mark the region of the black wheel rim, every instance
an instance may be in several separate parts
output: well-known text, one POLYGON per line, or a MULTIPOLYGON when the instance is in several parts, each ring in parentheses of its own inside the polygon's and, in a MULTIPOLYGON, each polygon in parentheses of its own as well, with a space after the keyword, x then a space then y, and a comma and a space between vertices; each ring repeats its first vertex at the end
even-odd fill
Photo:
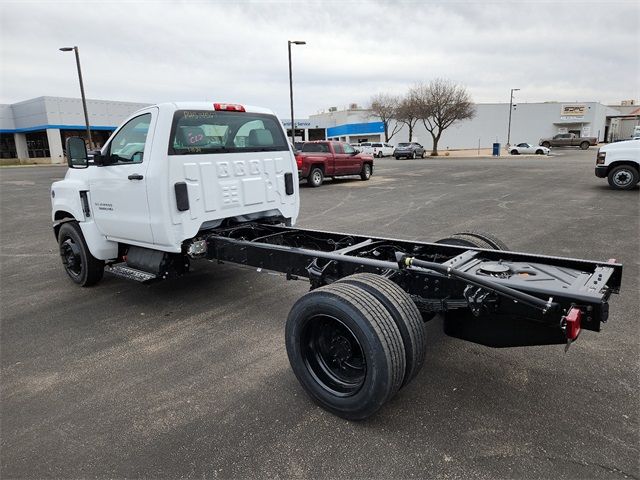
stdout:
POLYGON ((362 348, 356 336, 345 324, 333 316, 325 315, 317 315, 308 320, 301 336, 301 351, 306 367, 317 383, 326 391, 336 396, 345 397, 351 396, 357 393, 364 383, 366 376, 366 363, 362 348))
POLYGON ((79 276, 82 271, 82 262, 80 248, 69 236, 60 244, 60 252, 63 264, 68 273, 73 276, 79 276))

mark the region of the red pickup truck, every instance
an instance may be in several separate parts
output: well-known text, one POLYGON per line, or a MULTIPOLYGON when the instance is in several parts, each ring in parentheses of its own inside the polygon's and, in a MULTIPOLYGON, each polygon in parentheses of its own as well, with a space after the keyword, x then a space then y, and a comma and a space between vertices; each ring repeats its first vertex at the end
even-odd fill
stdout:
POLYGON ((314 141, 304 143, 300 152, 296 154, 299 178, 306 178, 311 187, 318 187, 322 184, 325 177, 333 177, 353 175, 360 175, 362 180, 369 180, 373 172, 373 156, 358 153, 352 146, 345 142, 331 141, 314 141))

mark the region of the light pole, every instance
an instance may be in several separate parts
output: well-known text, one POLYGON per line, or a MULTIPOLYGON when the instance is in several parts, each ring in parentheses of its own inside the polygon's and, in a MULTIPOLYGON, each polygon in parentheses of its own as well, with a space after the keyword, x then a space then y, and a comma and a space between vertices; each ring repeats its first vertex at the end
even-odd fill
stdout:
POLYGON ((62 47, 58 50, 65 52, 70 51, 74 51, 76 60, 78 74, 81 93, 82 102, 83 106, 86 129, 90 149, 93 149, 93 144, 90 127, 87 108, 85 95, 82 76, 79 55, 79 50, 77 46, 72 47, 62 47))
POLYGON ((513 93, 514 91, 518 91, 521 89, 517 88, 512 88, 510 92, 510 102, 509 113, 508 130, 507 147, 510 146, 510 136, 511 124, 513 105, 513 93))
POLYGON ((289 76, 290 95, 291 125, 291 142, 293 146, 295 143, 295 133, 294 114, 293 97, 292 74, 292 67, 291 46, 292 44, 299 45, 304 45, 307 43, 304 41, 288 41, 288 54, 289 76))

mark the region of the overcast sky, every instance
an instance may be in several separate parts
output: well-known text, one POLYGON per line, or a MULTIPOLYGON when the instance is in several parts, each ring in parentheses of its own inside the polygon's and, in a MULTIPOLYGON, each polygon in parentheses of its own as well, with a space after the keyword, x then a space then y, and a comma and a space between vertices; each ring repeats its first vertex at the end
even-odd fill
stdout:
POLYGON ((59 52, 57 47, 79 45, 87 98, 145 102, 184 100, 228 101, 271 107, 283 118, 288 114, 287 40, 306 40, 307 46, 293 46, 294 88, 297 119, 333 106, 344 106, 350 103, 367 104, 372 94, 383 92, 401 94, 417 82, 443 76, 467 86, 475 102, 508 102, 510 88, 520 88, 516 101, 600 101, 607 104, 640 97, 640 1, 575 1, 567 0, 526 2, 432 1, 378 2, 356 1, 229 1, 12 1, 0 0, 0 40, 1 56, 0 103, 11 103, 39 96, 80 96, 73 54, 59 52))

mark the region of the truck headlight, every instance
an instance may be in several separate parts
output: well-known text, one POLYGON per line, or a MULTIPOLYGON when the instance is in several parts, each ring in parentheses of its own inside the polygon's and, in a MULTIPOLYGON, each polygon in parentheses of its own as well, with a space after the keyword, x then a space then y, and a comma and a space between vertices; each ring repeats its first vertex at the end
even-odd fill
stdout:
POLYGON ((601 165, 605 163, 606 152, 604 152, 598 151, 596 159, 596 165, 601 165))

